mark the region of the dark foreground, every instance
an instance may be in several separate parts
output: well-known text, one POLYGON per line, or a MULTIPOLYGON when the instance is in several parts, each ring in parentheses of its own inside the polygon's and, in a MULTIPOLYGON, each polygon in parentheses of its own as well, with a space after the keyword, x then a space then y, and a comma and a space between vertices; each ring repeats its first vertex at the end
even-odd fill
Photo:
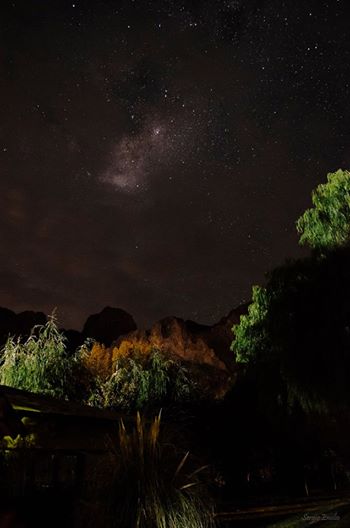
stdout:
POLYGON ((302 528, 310 526, 319 526, 325 528, 341 528, 350 527, 350 495, 337 496, 308 499, 302 498, 293 502, 272 506, 269 505, 223 512, 217 514, 216 519, 220 527, 225 528, 245 528, 249 527, 256 528, 302 528))
MULTIPOLYGON (((309 526, 327 528, 345 528, 350 527, 350 495, 336 496, 332 496, 307 499, 301 498, 288 503, 247 508, 227 510, 216 514, 216 521, 219 528, 305 528, 309 526)), ((0 512, 0 528, 38 528, 50 526, 52 528, 75 525, 75 518, 80 513, 74 510, 65 496, 51 496, 47 493, 40 496, 23 498, 2 504, 0 512)), ((90 520, 96 528, 105 528, 99 524, 98 516, 90 520)))

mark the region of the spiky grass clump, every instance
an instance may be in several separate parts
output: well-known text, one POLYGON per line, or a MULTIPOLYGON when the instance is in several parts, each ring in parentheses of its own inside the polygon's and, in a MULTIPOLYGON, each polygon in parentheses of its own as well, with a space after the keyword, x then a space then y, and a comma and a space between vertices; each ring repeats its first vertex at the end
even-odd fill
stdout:
POLYGON ((135 425, 132 431, 127 430, 121 419, 119 429, 119 445, 115 453, 117 462, 117 467, 111 499, 113 526, 123 528, 212 528, 214 524, 211 506, 199 477, 206 466, 186 471, 190 461, 189 452, 180 459, 173 445, 169 443, 160 442, 160 414, 147 425, 138 412, 135 425))

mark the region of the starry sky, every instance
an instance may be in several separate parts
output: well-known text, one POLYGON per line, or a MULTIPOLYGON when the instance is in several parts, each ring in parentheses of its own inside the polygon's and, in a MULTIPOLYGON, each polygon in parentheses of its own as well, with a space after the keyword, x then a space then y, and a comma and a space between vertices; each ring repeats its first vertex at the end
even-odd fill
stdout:
POLYGON ((250 297, 251 285, 263 282, 265 272, 289 257, 300 256, 294 222, 310 203, 310 192, 331 170, 350 167, 350 33, 347 0, 191 0, 72 0, 2 0, 0 8, 0 115, 0 206, 1 224, 0 305, 18 310, 33 309, 50 313, 54 306, 63 325, 80 328, 87 315, 110 305, 127 309, 141 327, 169 314, 211 324, 250 297))

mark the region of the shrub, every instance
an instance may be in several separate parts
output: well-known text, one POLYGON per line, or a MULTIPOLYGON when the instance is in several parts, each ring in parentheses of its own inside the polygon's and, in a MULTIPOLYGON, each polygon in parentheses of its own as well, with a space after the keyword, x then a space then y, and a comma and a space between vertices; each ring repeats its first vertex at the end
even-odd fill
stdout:
POLYGON ((160 414, 147 425, 137 412, 136 426, 131 431, 127 430, 121 419, 119 430, 119 444, 115 451, 116 470, 110 498, 112 525, 122 528, 136 527, 141 528, 208 528, 214 526, 211 504, 205 491, 204 483, 199 478, 206 466, 193 470, 186 470, 190 462, 189 452, 180 458, 172 443, 166 443, 160 440, 160 414))

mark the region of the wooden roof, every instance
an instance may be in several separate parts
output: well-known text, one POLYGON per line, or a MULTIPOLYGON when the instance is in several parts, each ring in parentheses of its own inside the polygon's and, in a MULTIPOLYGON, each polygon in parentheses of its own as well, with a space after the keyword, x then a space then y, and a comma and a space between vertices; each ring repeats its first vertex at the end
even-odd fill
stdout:
POLYGON ((49 396, 44 396, 2 385, 0 385, 0 395, 4 396, 15 411, 20 414, 25 414, 38 413, 46 415, 58 415, 85 418, 89 418, 94 420, 115 421, 122 417, 122 414, 112 410, 101 409, 73 402, 59 400, 49 396))

